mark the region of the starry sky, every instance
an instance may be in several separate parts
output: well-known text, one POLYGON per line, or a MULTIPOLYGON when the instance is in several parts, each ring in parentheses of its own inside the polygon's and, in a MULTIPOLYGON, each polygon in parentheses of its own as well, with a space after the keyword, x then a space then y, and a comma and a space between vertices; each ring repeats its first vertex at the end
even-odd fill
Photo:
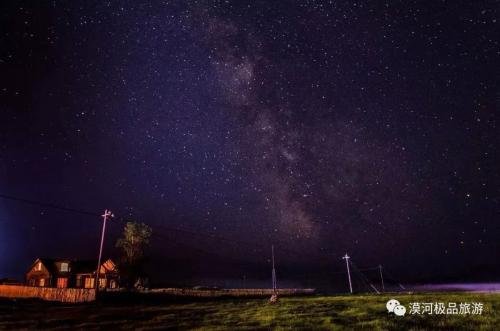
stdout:
POLYGON ((342 267, 341 256, 347 251, 360 267, 382 264, 405 280, 499 279, 500 204, 498 110, 500 103, 499 80, 500 54, 498 18, 500 7, 497 1, 423 1, 111 1, 3 1, 0 7, 0 194, 95 213, 96 216, 0 198, 0 274, 20 276, 37 256, 94 257, 97 253, 101 223, 98 215, 108 207, 118 216, 108 227, 106 251, 115 255, 114 243, 123 226, 122 220, 137 220, 151 225, 154 233, 149 257, 169 267, 157 266, 158 272, 175 269, 178 274, 202 276, 217 268, 217 277, 239 277, 241 270, 268 270, 270 245, 276 245, 278 261, 289 273, 335 271, 342 267))

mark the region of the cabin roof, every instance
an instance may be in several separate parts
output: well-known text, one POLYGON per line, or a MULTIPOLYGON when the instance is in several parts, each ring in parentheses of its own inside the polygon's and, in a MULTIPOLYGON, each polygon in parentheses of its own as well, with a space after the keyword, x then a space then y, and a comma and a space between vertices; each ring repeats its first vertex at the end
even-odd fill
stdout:
MULTIPOLYGON (((67 272, 60 272, 55 263, 61 263, 65 262, 69 263, 70 268, 70 273, 75 274, 87 274, 94 273, 96 269, 97 260, 82 260, 59 258, 37 258, 30 269, 30 270, 34 267, 36 263, 40 261, 50 274, 56 275, 59 274, 67 274, 67 272)), ((105 264, 109 261, 113 261, 110 259, 105 259, 101 264, 101 266, 105 264)))

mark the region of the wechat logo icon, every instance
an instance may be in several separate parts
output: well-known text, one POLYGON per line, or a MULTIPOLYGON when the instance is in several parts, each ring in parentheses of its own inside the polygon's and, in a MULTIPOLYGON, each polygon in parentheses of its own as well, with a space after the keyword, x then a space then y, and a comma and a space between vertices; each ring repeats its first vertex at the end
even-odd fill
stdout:
POLYGON ((386 303, 386 307, 389 313, 393 313, 397 316, 404 316, 406 312, 406 308, 402 305, 401 305, 399 301, 394 299, 391 299, 386 303))

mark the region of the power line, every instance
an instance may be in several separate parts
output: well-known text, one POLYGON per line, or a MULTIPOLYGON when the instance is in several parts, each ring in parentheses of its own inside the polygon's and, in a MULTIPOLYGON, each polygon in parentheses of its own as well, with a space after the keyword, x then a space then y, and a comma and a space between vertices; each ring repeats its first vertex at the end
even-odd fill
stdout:
MULTIPOLYGON (((79 214, 90 216, 100 217, 101 215, 98 213, 88 211, 79 209, 66 207, 51 203, 22 198, 17 197, 0 193, 0 198, 4 199, 28 204, 41 207, 48 208, 79 214)), ((157 237, 165 239, 168 239, 170 243, 172 243, 183 246, 187 246, 194 250, 207 254, 221 257, 220 255, 203 249, 182 243, 158 232, 154 231, 152 234, 157 237)), ((199 236, 203 236, 203 234, 180 229, 173 228, 164 226, 161 227, 170 231, 181 232, 187 234, 199 236)), ((117 218, 114 220, 124 223, 129 221, 122 217, 121 218, 117 218)))
POLYGON ((61 206, 55 204, 42 202, 33 200, 16 197, 0 193, 0 198, 6 199, 9 200, 21 202, 42 207, 51 208, 61 210, 63 211, 76 213, 86 215, 99 217, 101 215, 98 213, 92 212, 79 209, 72 208, 61 206))
MULTIPOLYGON (((218 241, 240 246, 246 246, 250 248, 254 251, 258 251, 262 252, 264 251, 253 243, 231 239, 211 233, 204 233, 171 227, 159 224, 155 224, 155 228, 161 228, 167 231, 182 233, 186 235, 195 236, 199 238, 216 240, 218 241)), ((21 198, 5 194, 0 194, 0 198, 46 208, 50 208, 63 211, 96 217, 101 217, 100 213, 97 213, 79 209, 62 206, 53 203, 49 203, 30 199, 21 198)), ((279 249, 290 253, 299 254, 302 253, 286 247, 284 247, 279 249)), ((122 217, 120 217, 115 219, 116 220, 125 223, 130 221, 122 217)), ((318 261, 327 261, 328 257, 325 256, 321 259, 315 259, 318 261)), ((158 231, 153 231, 153 236, 158 236, 158 231)))
MULTIPOLYGON (((101 216, 100 213, 91 212, 86 210, 79 209, 62 206, 53 203, 49 203, 30 199, 21 198, 5 194, 0 193, 0 198, 29 204, 34 205, 41 207, 48 208, 90 216, 99 217, 101 216)), ((208 236, 214 237, 214 239, 218 239, 228 243, 238 244, 239 245, 243 244, 247 246, 252 247, 254 251, 256 248, 255 244, 246 242, 239 240, 235 240, 220 236, 212 233, 208 233, 208 236)), ((189 235, 202 236, 206 239, 207 233, 199 233, 192 231, 177 228, 169 227, 159 224, 155 224, 155 227, 162 227, 169 231, 181 232, 189 235)), ((301 252, 295 251, 289 248, 285 247, 280 249, 282 250, 295 253, 303 253, 301 252)), ((314 221, 315 223, 325 225, 330 225, 330 223, 326 223, 317 221, 314 221)), ((326 257, 315 260, 327 261, 330 257, 326 257)), ((127 222, 128 221, 124 218, 116 219, 123 222, 127 222)), ((386 235, 383 231, 380 232, 386 235)), ((262 253, 263 251, 261 248, 260 250, 262 253)), ((370 226, 374 226, 372 223, 370 226)))
MULTIPOLYGON (((167 226, 160 224, 155 224, 155 228, 163 229, 169 232, 175 232, 194 237, 213 240, 239 246, 245 246, 256 252, 264 252, 264 250, 253 243, 240 240, 231 239, 212 233, 205 233, 199 232, 167 226)), ((100 213, 97 213, 85 210, 61 206, 53 203, 49 203, 35 200, 22 198, 0 193, 0 198, 4 199, 28 204, 46 208, 50 208, 67 212, 90 216, 96 217, 101 217, 100 213)), ((171 236, 167 236, 157 231, 152 231, 154 236, 167 239, 171 242, 176 244, 190 247, 192 249, 197 250, 206 254, 223 257, 219 254, 212 252, 175 240, 171 236)), ((295 254, 301 254, 303 253, 287 247, 281 247, 280 250, 295 254)), ((328 262, 331 257, 329 256, 321 256, 323 257, 313 259, 314 261, 321 262, 328 262)), ((360 269, 356 267, 357 271, 371 271, 379 268, 379 266, 375 267, 360 269)), ((114 219, 124 224, 130 221, 122 217, 114 219)), ((343 274, 347 272, 341 271, 339 272, 328 272, 325 274, 343 274)), ((329 252, 328 255, 331 255, 335 252, 329 252)), ((328 225, 321 222, 316 222, 321 224, 328 225)), ((307 261, 312 261, 309 257, 307 261)), ((348 262, 352 265, 352 260, 348 262)), ((400 283, 400 288, 404 288, 400 283)))
POLYGON ((362 282, 363 281, 367 286, 368 284, 368 288, 378 294, 380 293, 376 288, 370 281, 361 271, 351 260, 350 262, 351 266, 360 274, 362 282))
POLYGON ((394 278, 392 274, 388 272, 386 268, 384 268, 385 273, 394 281, 395 281, 402 290, 406 290, 406 287, 401 284, 398 280, 399 279, 394 278))

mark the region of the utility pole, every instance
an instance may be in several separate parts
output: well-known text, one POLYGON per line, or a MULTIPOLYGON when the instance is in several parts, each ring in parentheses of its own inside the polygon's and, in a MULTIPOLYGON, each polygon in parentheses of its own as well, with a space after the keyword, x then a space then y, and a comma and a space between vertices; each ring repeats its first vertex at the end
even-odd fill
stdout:
POLYGON ((101 215, 103 218, 103 223, 101 239, 100 246, 98 261, 96 272, 95 281, 95 285, 96 293, 99 289, 99 275, 101 262, 103 246, 105 234, 106 223, 108 219, 114 217, 113 213, 110 210, 106 209, 103 215, 101 215))
POLYGON ((347 253, 346 253, 344 257, 341 258, 346 260, 347 271, 349 283, 350 293, 352 294, 353 292, 351 279, 349 265, 349 258, 350 258, 347 253))
POLYGON ((274 251, 274 245, 272 245, 272 281, 273 293, 275 293, 277 288, 276 274, 275 269, 274 251))
POLYGON ((383 276, 382 269, 382 265, 377 266, 379 267, 379 271, 380 275, 382 288, 382 292, 385 292, 385 289, 383 276))

